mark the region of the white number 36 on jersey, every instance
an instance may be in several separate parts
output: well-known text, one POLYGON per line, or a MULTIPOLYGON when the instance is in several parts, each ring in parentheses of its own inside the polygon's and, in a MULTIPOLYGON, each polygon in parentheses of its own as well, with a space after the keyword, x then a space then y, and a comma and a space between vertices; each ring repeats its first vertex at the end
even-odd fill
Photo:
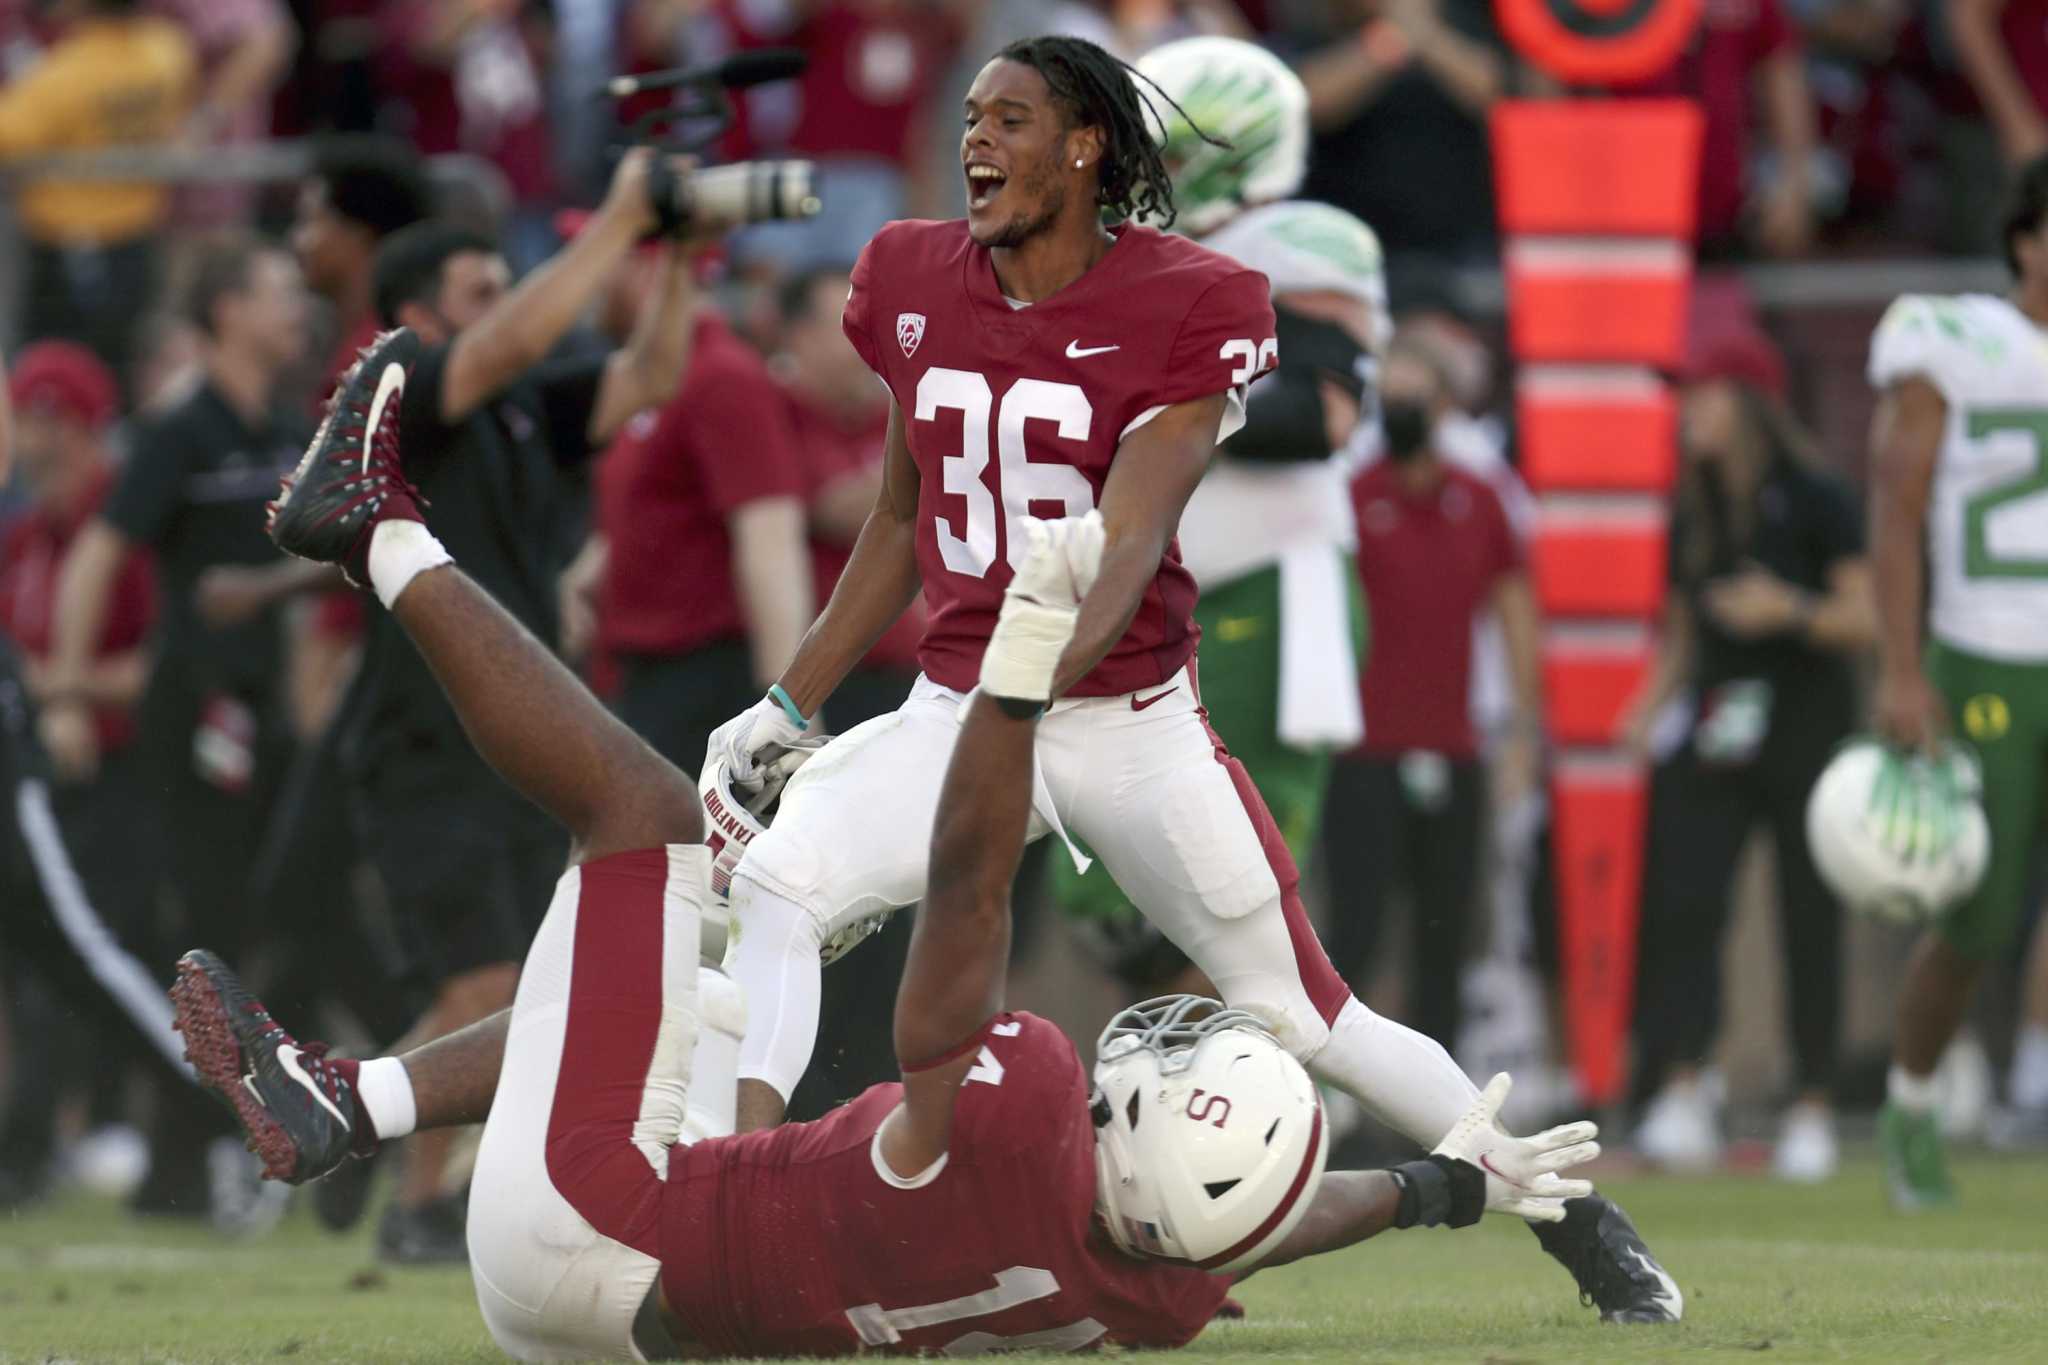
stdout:
POLYGON ((1245 384, 1274 365, 1277 359, 1277 338, 1270 337, 1255 343, 1251 338, 1237 338, 1226 341, 1219 350, 1219 358, 1226 361, 1237 360, 1243 362, 1231 373, 1230 382, 1235 385, 1245 384))

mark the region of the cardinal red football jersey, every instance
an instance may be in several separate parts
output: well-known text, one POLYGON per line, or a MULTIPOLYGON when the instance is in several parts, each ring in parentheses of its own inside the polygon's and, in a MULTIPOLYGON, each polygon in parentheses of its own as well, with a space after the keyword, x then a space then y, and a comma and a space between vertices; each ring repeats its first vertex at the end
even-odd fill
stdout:
MULTIPOLYGON (((895 221, 875 236, 858 259, 844 316, 845 333, 900 406, 921 480, 917 552, 930 619, 920 652, 920 665, 937 682, 962 690, 972 687, 1022 540, 1011 532, 1021 517, 1080 515, 1097 505, 1121 440, 1168 405, 1236 389, 1239 414, 1244 386, 1275 363, 1274 320, 1264 276, 1183 238, 1136 225, 1116 229, 1117 241, 1088 273, 1050 298, 1016 309, 1002 296, 989 251, 971 242, 965 221, 895 221)), ((1165 682, 1192 656, 1198 635, 1191 616, 1198 593, 1175 544, 1170 546, 1127 633, 1071 695, 1114 695, 1165 682)))
POLYGON ((1054 1025, 1026 1013, 1002 1015, 958 1096, 949 1152, 919 1184, 889 1175, 876 1148, 876 1131, 901 1098, 900 1084, 878 1085, 822 1120, 676 1148, 671 1155, 662 1214, 662 1282, 668 1302, 695 1340, 720 1355, 971 1354, 1000 1349, 1077 1349, 1100 1342, 1152 1347, 1182 1346, 1203 1328, 1223 1299, 1227 1280, 1188 1267, 1129 1259, 1094 1224, 1095 1157, 1088 1082, 1071 1043, 1054 1025))

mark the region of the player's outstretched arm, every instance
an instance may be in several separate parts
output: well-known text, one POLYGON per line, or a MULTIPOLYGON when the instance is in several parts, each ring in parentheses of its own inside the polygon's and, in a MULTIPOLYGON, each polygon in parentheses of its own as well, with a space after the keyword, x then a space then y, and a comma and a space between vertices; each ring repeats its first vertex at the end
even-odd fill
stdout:
POLYGON ((1035 722, 1052 694, 1053 672, 1073 630, 1079 607, 1102 556, 1102 522, 1093 515, 1049 523, 1027 518, 1022 525, 1031 545, 1008 590, 983 663, 980 682, 948 764, 932 835, 928 891, 917 918, 895 1011, 895 1046, 904 1077, 905 1103, 882 1129, 882 1155, 897 1174, 908 1178, 931 1167, 948 1149, 954 1099, 1000 1009, 1009 962, 1011 889, 1030 821, 1035 722))
POLYGON ((1876 729, 1895 743, 1918 746, 1933 742, 1942 716, 1939 700, 1922 671, 1920 637, 1925 585, 1923 550, 1927 510, 1947 413, 1946 399, 1927 379, 1907 378, 1884 390, 1872 418, 1869 521, 1875 585, 1880 671, 1874 702, 1876 729))
POLYGON ((1053 696, 1061 695, 1092 671, 1128 629, 1174 535, 1187 502, 1212 461, 1228 397, 1220 393, 1172 405, 1121 443, 1105 484, 1100 509, 1105 538, 1100 574, 1082 605, 1075 631, 1054 677, 1053 696))
POLYGON ((1523 1139, 1501 1130, 1496 1117, 1512 1085, 1507 1073, 1497 1074, 1428 1158, 1382 1171, 1326 1173, 1310 1208, 1292 1232, 1256 1268, 1264 1269, 1355 1244, 1384 1230, 1424 1226, 1468 1227, 1487 1212, 1510 1214, 1535 1222, 1556 1222, 1565 1216, 1564 1201, 1592 1194, 1592 1183, 1560 1175, 1599 1156, 1596 1125, 1586 1121, 1563 1125, 1523 1139))

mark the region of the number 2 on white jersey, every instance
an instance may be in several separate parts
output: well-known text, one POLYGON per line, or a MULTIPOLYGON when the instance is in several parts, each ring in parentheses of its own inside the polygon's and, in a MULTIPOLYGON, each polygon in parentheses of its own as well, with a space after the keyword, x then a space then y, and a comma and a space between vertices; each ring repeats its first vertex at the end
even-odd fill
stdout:
POLYGON ((1093 487, 1079 469, 1067 464, 1031 460, 1026 447, 1026 423, 1035 420, 1052 422, 1058 439, 1082 443, 1089 437, 1093 414, 1087 395, 1076 385, 1025 378, 1015 381, 996 404, 987 378, 982 373, 935 366, 924 373, 917 385, 914 416, 919 421, 933 421, 942 410, 961 413, 961 451, 941 458, 943 492, 965 499, 965 536, 958 535, 943 516, 935 528, 940 555, 948 571, 971 577, 984 577, 995 560, 995 498, 983 478, 990 460, 990 426, 993 413, 1008 561, 1014 569, 1024 541, 1017 526, 1035 503, 1059 503, 1062 516, 1082 516, 1094 506, 1093 487))

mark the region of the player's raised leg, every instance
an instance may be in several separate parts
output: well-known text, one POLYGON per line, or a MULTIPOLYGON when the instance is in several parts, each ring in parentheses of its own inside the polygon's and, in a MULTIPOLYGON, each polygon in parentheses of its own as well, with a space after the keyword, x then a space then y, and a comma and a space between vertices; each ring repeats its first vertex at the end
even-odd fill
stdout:
POLYGON ((505 779, 569 828, 576 851, 528 956, 504 1035, 502 1064, 473 1179, 469 1228, 473 1272, 486 1321, 502 1348, 521 1359, 633 1353, 642 1308, 658 1273, 658 1193, 670 1146, 681 1137, 699 1024, 699 919, 709 866, 696 787, 607 713, 553 656, 459 570, 426 528, 400 466, 395 405, 417 343, 403 330, 379 338, 344 379, 320 433, 273 509, 272 536, 292 554, 342 565, 353 581, 371 584, 433 669, 477 750, 505 779))
POLYGON ((274 505, 270 532, 282 549, 303 558, 339 565, 354 583, 372 586, 435 673, 478 752, 506 781, 568 828, 582 860, 625 849, 701 840, 701 808, 693 785, 607 711, 556 657, 461 571, 427 529, 398 459, 398 414, 406 370, 418 353, 418 339, 402 328, 379 337, 342 380, 320 431, 274 505))

